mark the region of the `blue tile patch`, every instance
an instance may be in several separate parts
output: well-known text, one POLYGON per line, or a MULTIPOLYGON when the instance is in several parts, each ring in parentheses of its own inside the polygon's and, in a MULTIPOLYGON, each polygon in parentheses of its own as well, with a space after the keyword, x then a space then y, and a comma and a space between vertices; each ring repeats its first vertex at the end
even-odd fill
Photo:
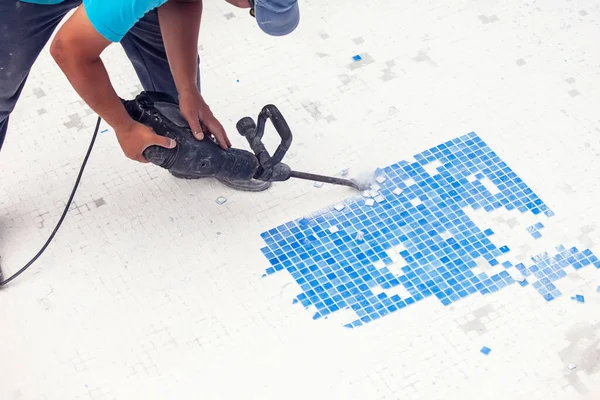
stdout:
MULTIPOLYGON (((325 318, 342 309, 351 309, 356 318, 345 326, 354 328, 386 316, 430 297, 435 297, 446 306, 475 293, 486 295, 515 284, 532 287, 548 302, 562 295, 553 283, 567 275, 566 267, 572 266, 575 271, 591 264, 600 269, 600 261, 591 251, 557 246, 552 252, 535 255, 526 265, 498 261, 497 257, 511 252, 509 246, 492 244, 494 232, 487 227, 478 227, 464 211, 468 207, 489 212, 501 208, 532 214, 542 218, 553 217, 553 212, 483 140, 473 132, 417 154, 412 162, 402 161, 377 171, 379 193, 371 206, 362 195, 346 199, 343 207, 327 208, 271 229, 261 234, 266 245, 261 251, 270 264, 265 276, 284 270, 294 278, 302 290, 293 302, 316 308, 313 319, 325 318), (488 273, 474 273, 473 269, 482 258, 492 267, 488 273), (523 277, 517 283, 508 272, 509 268, 517 271, 523 277), (392 293, 400 284, 408 295, 403 297, 392 293), (490 191, 490 182, 496 187, 490 191)), ((531 232, 539 232, 544 226, 540 223, 533 226, 531 232)))
POLYGON ((534 239, 538 239, 542 237, 540 230, 545 227, 544 226, 541 222, 537 222, 537 223, 531 226, 527 227, 528 232, 534 239))

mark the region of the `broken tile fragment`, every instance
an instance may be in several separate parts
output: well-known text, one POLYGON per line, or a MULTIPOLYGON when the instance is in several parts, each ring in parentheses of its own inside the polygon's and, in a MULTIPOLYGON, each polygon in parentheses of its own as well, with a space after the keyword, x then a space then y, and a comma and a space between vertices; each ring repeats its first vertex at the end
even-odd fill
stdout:
POLYGON ((362 192, 362 196, 366 198, 368 198, 372 197, 371 192, 370 190, 366 190, 362 192))
POLYGON ((375 181, 381 184, 386 181, 386 180, 385 176, 377 176, 375 180, 377 180, 375 181))
POLYGON ((485 355, 489 355, 491 351, 491 349, 485 346, 483 346, 481 350, 479 351, 485 355))
POLYGON ((340 211, 344 209, 345 207, 345 205, 341 203, 339 203, 334 206, 334 208, 335 210, 340 211))
POLYGON ((365 205, 369 206, 373 206, 375 202, 374 200, 375 199, 369 198, 365 200, 365 205))
POLYGON ((354 61, 358 61, 362 60, 362 57, 359 55, 355 55, 352 57, 354 61))
POLYGON ((225 203, 228 200, 224 197, 220 196, 215 200, 217 204, 221 205, 225 203))
POLYGON ((364 238, 364 232, 360 231, 359 231, 356 233, 355 240, 360 241, 362 241, 364 238))
POLYGON ((526 278, 525 277, 525 276, 520 273, 516 273, 512 275, 513 279, 518 282, 524 282, 526 278))
POLYGON ((585 301, 585 299, 583 295, 580 295, 578 294, 570 298, 580 303, 584 303, 585 301))
POLYGON ((374 200, 378 202, 379 203, 385 200, 385 197, 382 195, 376 195, 378 196, 374 197, 374 200))
POLYGON ((569 370, 574 370, 576 367, 576 365, 574 364, 569 364, 568 367, 569 370))
POLYGON ((313 186, 319 188, 321 188, 323 186, 323 182, 317 182, 319 181, 315 182, 314 182, 313 186))
POLYGON ((394 194, 396 195, 400 195, 402 193, 402 189, 398 188, 395 188, 393 191, 394 194))
POLYGON ((345 170, 344 168, 341 172, 341 176, 346 176, 348 174, 349 170, 347 167, 345 170))

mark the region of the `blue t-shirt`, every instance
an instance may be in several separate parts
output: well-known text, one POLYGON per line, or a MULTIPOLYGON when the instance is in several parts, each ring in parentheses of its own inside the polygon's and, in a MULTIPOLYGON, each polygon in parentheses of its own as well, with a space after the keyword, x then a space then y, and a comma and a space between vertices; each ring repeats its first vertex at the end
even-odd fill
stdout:
MULTIPOLYGON (((119 42, 132 27, 148 12, 164 4, 168 0, 83 0, 83 4, 87 15, 93 26, 103 37, 112 42, 119 42)), ((25 2, 48 5, 58 4, 65 0, 20 0, 25 2)))

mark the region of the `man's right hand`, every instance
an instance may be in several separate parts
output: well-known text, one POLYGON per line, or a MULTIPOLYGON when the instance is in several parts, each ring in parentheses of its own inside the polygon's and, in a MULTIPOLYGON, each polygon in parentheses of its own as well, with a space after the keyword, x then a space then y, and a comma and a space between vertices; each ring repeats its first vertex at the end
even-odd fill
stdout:
POLYGON ((117 139, 125 155, 131 159, 143 163, 147 163, 149 162, 143 155, 144 150, 152 145, 156 145, 167 148, 173 148, 177 145, 175 141, 166 137, 158 135, 150 128, 142 124, 132 120, 128 126, 117 129, 115 131, 117 139))

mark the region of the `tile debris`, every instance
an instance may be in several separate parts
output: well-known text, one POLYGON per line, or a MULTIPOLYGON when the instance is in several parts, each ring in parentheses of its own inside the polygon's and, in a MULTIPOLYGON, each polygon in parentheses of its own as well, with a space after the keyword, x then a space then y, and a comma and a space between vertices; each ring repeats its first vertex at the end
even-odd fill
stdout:
POLYGON ((585 299, 583 295, 580 295, 578 294, 570 298, 580 303, 584 303, 585 301, 585 299))
POLYGON ((485 355, 489 355, 491 351, 491 349, 485 346, 483 346, 481 350, 479 351, 485 355))
POLYGON ((373 206, 375 201, 371 198, 369 198, 365 200, 365 205, 369 206, 373 206))
POLYGON ((323 182, 317 182, 319 181, 315 182, 314 182, 313 186, 319 188, 321 188, 323 186, 323 182))
POLYGON ((398 188, 396 188, 393 190, 393 194, 398 195, 399 195, 403 192, 402 189, 398 188))
POLYGON ((378 183, 375 183, 371 184, 371 190, 374 191, 378 192, 381 188, 381 187, 378 183))
POLYGON ((356 55, 352 57, 354 61, 358 61, 362 60, 362 57, 360 55, 356 55))
POLYGON ((221 205, 225 203, 228 200, 224 197, 220 196, 215 200, 217 204, 221 205))
POLYGON ((334 208, 335 210, 340 211, 344 209, 345 207, 345 205, 341 203, 339 203, 334 206, 334 208))

